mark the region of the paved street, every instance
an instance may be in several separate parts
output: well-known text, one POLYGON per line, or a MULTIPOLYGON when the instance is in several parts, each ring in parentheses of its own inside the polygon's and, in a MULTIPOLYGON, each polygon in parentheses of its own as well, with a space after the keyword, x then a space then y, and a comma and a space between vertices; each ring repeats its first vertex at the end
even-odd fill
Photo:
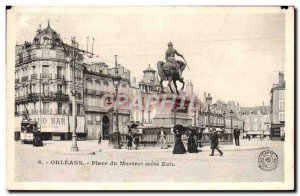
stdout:
POLYGON ((75 182, 75 181, 106 182, 115 182, 119 181, 128 182, 153 182, 157 181, 174 182, 235 182, 255 182, 284 181, 283 156, 283 152, 284 142, 276 141, 254 139, 250 141, 246 140, 241 140, 241 147, 226 145, 220 147, 225 152, 221 158, 216 151, 216 156, 210 157, 210 151, 209 147, 204 147, 202 152, 194 154, 172 155, 172 148, 162 150, 158 147, 143 147, 137 151, 129 151, 125 149, 117 150, 109 148, 104 145, 100 145, 95 141, 79 141, 78 145, 81 151, 94 151, 96 155, 71 154, 67 153, 71 146, 71 141, 45 141, 45 147, 33 147, 31 144, 23 145, 18 142, 15 143, 16 149, 16 181, 37 181, 41 182, 50 181, 56 182, 63 181, 75 182), (258 157, 260 153, 267 149, 272 150, 277 154, 279 159, 278 166, 274 171, 263 171, 258 166, 258 157))

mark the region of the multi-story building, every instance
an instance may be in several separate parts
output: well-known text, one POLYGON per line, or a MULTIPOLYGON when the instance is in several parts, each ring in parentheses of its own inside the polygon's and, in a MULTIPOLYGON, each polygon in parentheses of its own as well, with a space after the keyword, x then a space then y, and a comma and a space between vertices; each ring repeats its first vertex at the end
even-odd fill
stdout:
MULTIPOLYGON (((53 30, 48 21, 48 26, 44 29, 38 29, 32 43, 26 42, 25 44, 16 46, 15 77, 15 100, 16 132, 20 132, 20 123, 22 119, 22 114, 29 112, 30 118, 38 121, 41 130, 46 138, 58 139, 63 138, 68 138, 70 132, 69 123, 73 119, 68 117, 72 114, 72 103, 70 100, 72 84, 72 69, 69 61, 70 53, 64 46, 63 42, 58 33, 53 30)), ((75 74, 77 94, 76 98, 77 116, 77 133, 80 134, 85 132, 84 126, 83 105, 83 56, 79 54, 77 61, 77 69, 75 74)))
MULTIPOLYGON (((108 112, 113 105, 107 106, 108 99, 111 98, 110 102, 111 104, 115 96, 115 89, 112 78, 115 74, 115 68, 110 68, 104 63, 95 63, 88 65, 87 64, 84 70, 84 100, 85 122, 87 129, 87 139, 97 139, 101 135, 102 139, 107 140, 109 136, 109 134, 115 131, 116 117, 116 115, 108 115, 108 112)), ((118 64, 118 72, 121 77, 121 81, 120 85, 118 89, 118 95, 128 96, 130 87, 130 72, 122 66, 118 64)), ((127 126, 129 122, 130 118, 130 110, 122 108, 123 109, 118 109, 118 123, 119 129, 121 133, 127 130, 127 126)))
MULTIPOLYGON (((72 51, 63 41, 58 33, 51 28, 48 21, 48 26, 44 29, 38 29, 32 43, 25 42, 25 44, 16 46, 15 79, 15 113, 16 125, 15 132, 19 133, 21 129, 20 124, 23 114, 28 113, 30 118, 37 121, 45 139, 69 139, 73 130, 72 105, 71 96, 72 98, 73 80, 72 51)), ((107 115, 108 109, 103 108, 100 102, 102 97, 106 94, 115 95, 115 89, 112 83, 112 78, 115 74, 115 68, 109 68, 105 63, 96 63, 88 64, 84 62, 84 55, 78 54, 76 60, 75 80, 76 96, 76 114, 77 118, 76 129, 76 133, 79 138, 97 139, 100 134, 106 140, 110 131, 114 131, 116 122, 116 115, 107 115)), ((129 95, 130 79, 130 72, 122 66, 118 65, 118 73, 121 77, 121 82, 118 94, 129 95)), ((127 130, 127 125, 130 118, 130 111, 126 109, 119 109, 119 131, 127 130)))
POLYGON ((241 107, 240 109, 240 113, 242 118, 244 122, 244 130, 248 135, 257 136, 266 136, 270 135, 270 107, 268 106, 262 105, 264 106, 252 107, 241 107))
POLYGON ((273 86, 271 89, 271 98, 270 102, 271 110, 271 138, 274 139, 279 138, 283 138, 285 133, 284 131, 285 123, 285 85, 284 74, 283 72, 279 72, 278 77, 278 84, 273 84, 273 86))

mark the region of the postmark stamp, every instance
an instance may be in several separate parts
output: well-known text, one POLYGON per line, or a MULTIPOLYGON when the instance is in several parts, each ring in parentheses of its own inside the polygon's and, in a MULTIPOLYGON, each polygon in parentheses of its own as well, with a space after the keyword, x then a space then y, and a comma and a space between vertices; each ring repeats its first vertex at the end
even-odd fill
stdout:
POLYGON ((278 157, 276 153, 270 150, 265 150, 260 154, 258 158, 259 168, 260 168, 265 171, 271 171, 277 168, 278 161, 278 157))

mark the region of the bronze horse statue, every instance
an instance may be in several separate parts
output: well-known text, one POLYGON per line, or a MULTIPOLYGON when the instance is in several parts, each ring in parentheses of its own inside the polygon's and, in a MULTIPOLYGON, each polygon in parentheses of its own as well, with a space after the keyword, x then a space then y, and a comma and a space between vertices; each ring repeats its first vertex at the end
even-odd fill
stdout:
MULTIPOLYGON (((168 81, 168 85, 172 94, 174 94, 174 92, 171 86, 171 85, 172 80, 175 87, 176 91, 176 92, 179 96, 179 93, 177 87, 176 81, 180 81, 182 83, 182 87, 181 90, 183 90, 185 85, 185 83, 183 79, 180 79, 178 72, 172 63, 168 62, 158 61, 157 64, 158 73, 160 77, 160 84, 162 89, 163 89, 163 85, 162 82, 164 81, 168 81)), ((182 73, 186 66, 187 65, 183 62, 179 60, 176 61, 180 67, 181 73, 182 73)))

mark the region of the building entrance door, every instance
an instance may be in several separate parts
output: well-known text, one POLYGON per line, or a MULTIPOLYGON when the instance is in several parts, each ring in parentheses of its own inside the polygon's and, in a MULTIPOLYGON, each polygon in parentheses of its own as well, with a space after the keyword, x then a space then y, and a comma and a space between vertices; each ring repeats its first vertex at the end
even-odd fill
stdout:
POLYGON ((109 138, 109 129, 110 121, 108 116, 106 114, 104 117, 103 115, 102 122, 102 139, 104 140, 108 140, 109 138))

